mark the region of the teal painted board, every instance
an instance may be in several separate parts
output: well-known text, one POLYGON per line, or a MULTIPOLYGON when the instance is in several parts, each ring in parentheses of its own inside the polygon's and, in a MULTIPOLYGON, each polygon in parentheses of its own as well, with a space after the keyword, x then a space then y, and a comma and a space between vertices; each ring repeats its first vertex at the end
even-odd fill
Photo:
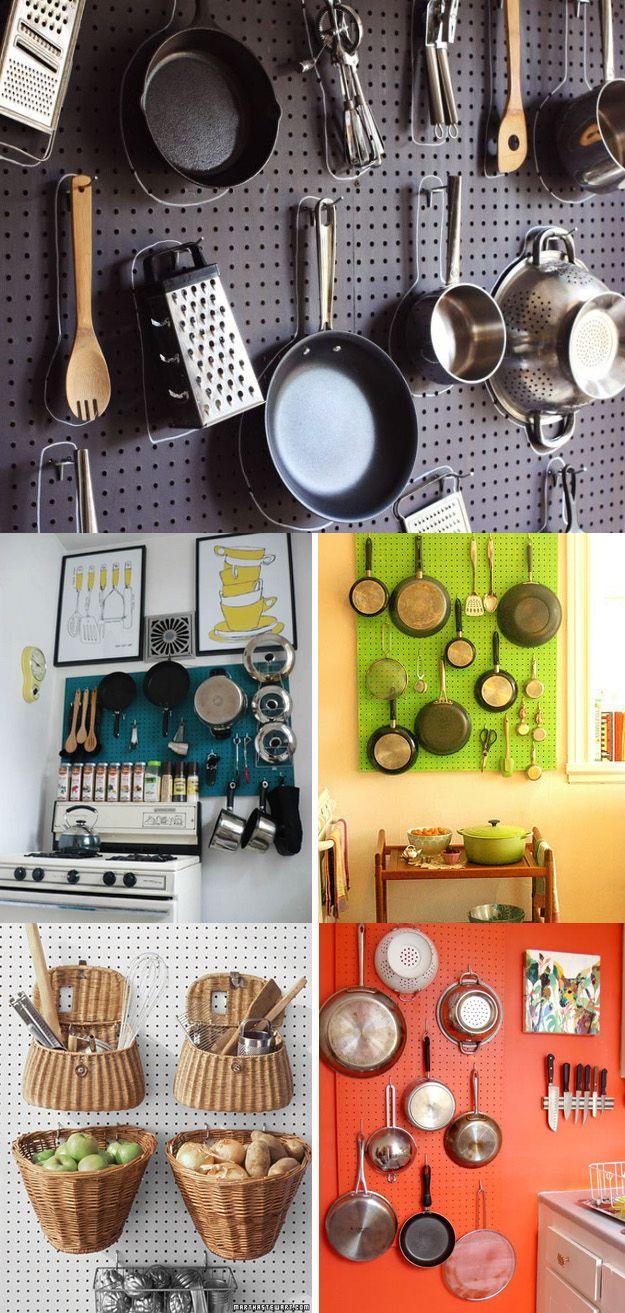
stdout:
MULTIPOLYGON (((261 781, 266 778, 271 785, 278 783, 281 774, 286 784, 294 784, 294 772, 291 762, 277 767, 255 762, 254 739, 258 726, 249 707, 252 697, 259 686, 247 673, 242 665, 235 663, 219 667, 220 672, 229 674, 248 696, 248 710, 233 728, 231 738, 216 741, 195 713, 193 702, 195 690, 216 667, 187 667, 190 678, 189 692, 183 702, 171 710, 169 734, 165 737, 162 733, 163 712, 146 699, 142 690, 144 671, 130 673, 137 687, 137 697, 121 718, 120 738, 114 738, 114 714, 106 711, 98 711, 98 734, 101 750, 83 759, 96 761, 197 761, 199 765, 200 796, 224 795, 229 780, 233 778, 234 758, 233 736, 250 735, 248 748, 249 784, 244 781, 242 744, 240 750, 240 783, 237 793, 248 796, 256 796, 261 781), (166 747, 173 737, 181 719, 185 725, 185 740, 190 744, 187 758, 180 758, 166 747), (208 787, 203 765, 209 752, 214 752, 220 757, 215 783, 208 787), (137 749, 129 750, 131 727, 136 719, 139 741, 137 749)), ((104 675, 66 678, 65 688, 63 740, 67 736, 71 718, 71 710, 76 689, 89 689, 98 686, 104 675)))
MULTIPOLYGON (((467 771, 480 769, 482 751, 479 736, 483 727, 496 730, 498 737, 488 757, 487 770, 498 771, 504 751, 503 713, 485 711, 475 699, 474 686, 479 675, 493 668, 492 638, 497 625, 497 613, 468 618, 464 613, 466 599, 471 590, 470 534, 423 534, 423 573, 439 580, 446 587, 451 599, 451 614, 444 628, 431 638, 417 639, 404 635, 391 622, 388 610, 376 618, 356 617, 358 684, 359 764, 362 771, 374 770, 367 759, 367 743, 372 732, 389 722, 388 704, 370 697, 364 684, 367 667, 382 654, 383 626, 387 622, 391 655, 404 663, 408 677, 407 690, 397 703, 397 723, 413 731, 418 710, 439 695, 439 663, 449 640, 455 635, 454 600, 459 596, 463 605, 463 634, 476 645, 476 661, 463 671, 445 667, 447 695, 467 708, 473 725, 469 741, 460 752, 448 757, 433 756, 420 747, 413 771, 467 771), (418 655, 422 660, 428 690, 420 695, 415 689, 418 655)), ((509 713, 511 728, 511 754, 518 770, 525 770, 530 762, 532 736, 517 736, 518 713, 524 686, 531 674, 532 657, 536 657, 538 674, 546 689, 539 703, 525 699, 531 730, 538 705, 543 718, 546 740, 535 744, 537 762, 546 770, 556 768, 557 692, 557 636, 537 649, 518 648, 501 636, 501 668, 515 677, 520 693, 509 713)), ((414 574, 414 534, 373 534, 373 574, 386 584, 390 594, 397 584, 414 574)), ((494 534, 494 591, 500 600, 512 585, 527 581, 527 534, 494 534)), ((558 592, 558 536, 548 534, 532 534, 534 580, 558 592)), ((477 534, 477 591, 481 598, 488 592, 487 534, 477 534)), ((365 535, 355 536, 355 579, 364 573, 365 535)))

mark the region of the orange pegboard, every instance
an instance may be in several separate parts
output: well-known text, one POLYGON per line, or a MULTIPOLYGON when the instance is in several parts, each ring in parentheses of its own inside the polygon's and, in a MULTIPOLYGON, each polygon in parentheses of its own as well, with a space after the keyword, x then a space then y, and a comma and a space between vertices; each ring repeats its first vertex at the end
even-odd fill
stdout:
MULTIPOLYGON (((409 1085, 423 1076, 422 1035, 428 1030, 432 1044, 432 1073, 449 1085, 455 1095, 457 1115, 472 1108, 471 1071, 475 1063, 480 1081, 480 1109, 503 1123, 503 1029, 474 1055, 464 1054, 441 1033, 436 1020, 436 1004, 443 990, 470 967, 503 998, 505 967, 503 930, 491 927, 485 935, 483 927, 457 924, 444 927, 444 951, 440 952, 441 926, 420 926, 440 948, 439 972, 431 985, 405 1002, 399 1001, 408 1025, 408 1040, 400 1059, 386 1075, 364 1080, 335 1074, 337 1133, 337 1194, 353 1188, 357 1171, 356 1137, 362 1121, 365 1135, 385 1123, 385 1085, 390 1080, 397 1089, 397 1122, 413 1133, 417 1146, 417 1161, 392 1183, 366 1162, 367 1186, 386 1195, 401 1221, 420 1208, 420 1167, 427 1153, 432 1170, 433 1208, 447 1215, 459 1234, 473 1227, 475 1212, 475 1194, 480 1174, 488 1193, 491 1215, 498 1215, 502 1185, 499 1157, 479 1172, 457 1167, 443 1150, 443 1132, 421 1132, 412 1127, 403 1114, 403 1095, 409 1085)), ((335 977, 337 990, 358 984, 357 931, 356 925, 336 926, 335 951, 335 977)), ((390 926, 369 924, 366 928, 365 955, 365 984, 384 989, 374 968, 374 950, 390 926)))

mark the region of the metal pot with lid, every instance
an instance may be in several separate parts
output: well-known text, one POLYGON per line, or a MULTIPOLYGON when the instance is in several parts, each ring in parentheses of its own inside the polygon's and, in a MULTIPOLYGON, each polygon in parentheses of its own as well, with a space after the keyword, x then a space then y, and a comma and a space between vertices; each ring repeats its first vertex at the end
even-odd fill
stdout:
POLYGON ((97 855, 100 851, 100 836, 92 829, 98 814, 96 808, 86 804, 76 804, 66 809, 63 829, 59 834, 57 840, 57 847, 60 852, 77 856, 88 856, 97 855), (91 821, 84 814, 74 819, 73 823, 67 819, 71 813, 78 812, 85 813, 91 813, 93 817, 91 821))
POLYGON ((614 398, 625 386, 625 297, 613 292, 577 258, 571 233, 561 227, 537 227, 528 231, 521 255, 505 270, 492 293, 506 323, 507 341, 503 362, 486 385, 501 412, 526 429, 532 448, 540 455, 556 450, 573 435, 577 411, 595 399, 614 398))
POLYGON ((493 1039, 500 1029, 503 1019, 503 1006, 497 992, 469 969, 443 992, 437 1004, 437 1019, 440 1030, 448 1039, 457 1044, 462 1053, 474 1053, 483 1044, 493 1039))
POLYGON ((194 707, 199 719, 209 726, 213 737, 221 739, 229 737, 232 727, 244 713, 247 707, 247 695, 227 673, 220 670, 214 670, 196 689, 194 697, 194 707))

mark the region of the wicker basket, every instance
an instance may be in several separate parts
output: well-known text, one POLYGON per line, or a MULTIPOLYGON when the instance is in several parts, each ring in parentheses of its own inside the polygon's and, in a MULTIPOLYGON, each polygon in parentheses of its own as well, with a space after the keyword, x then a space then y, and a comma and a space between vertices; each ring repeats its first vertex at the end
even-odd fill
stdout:
MULTIPOLYGON (((214 1180, 181 1165, 174 1157, 182 1143, 193 1141, 204 1142, 207 1138, 206 1130, 180 1133, 171 1139, 166 1146, 167 1157, 183 1199, 202 1241, 211 1252, 230 1261, 246 1261, 258 1258, 270 1252, 275 1246, 291 1203, 300 1185, 311 1158, 311 1150, 304 1140, 299 1140, 306 1150, 299 1168, 286 1175, 247 1180, 214 1180)), ((232 1138, 247 1142, 251 1139, 251 1132, 216 1129, 210 1132, 211 1138, 232 1138)))
MULTIPOLYGON (((25 1101, 32 1105, 61 1111, 106 1112, 130 1110, 141 1104, 145 1095, 145 1080, 136 1040, 125 1049, 99 1053, 80 1053, 47 1049, 34 1040, 30 1046, 24 1071, 22 1091, 25 1101)), ((108 968, 90 967, 82 963, 77 966, 61 966, 50 970, 53 991, 58 999, 61 989, 72 989, 72 1010, 59 1013, 63 1037, 66 1043, 70 1026, 86 1035, 91 1034, 108 1043, 116 1043, 127 982, 121 974, 108 968)), ((40 1007, 39 993, 35 987, 32 1001, 40 1007)))
MULTIPOLYGON (((293 1097, 293 1080, 287 1048, 282 1036, 278 1036, 277 1048, 269 1053, 243 1056, 200 1050, 185 1039, 177 1067, 173 1090, 176 1100, 187 1107, 208 1111, 235 1112, 260 1112, 276 1110, 288 1106, 293 1097)), ((229 1027, 238 1025, 265 983, 263 979, 250 975, 232 977, 225 974, 212 974, 198 979, 189 987, 186 1004, 187 1016, 190 1021, 202 1021, 212 1026, 229 1027), (226 996, 221 1010, 216 1014, 213 1004, 214 995, 226 996)))
POLYGON ((86 1254, 104 1250, 116 1242, 121 1235, 149 1159, 156 1149, 156 1138, 150 1132, 130 1126, 97 1127, 79 1128, 94 1136, 102 1149, 108 1140, 117 1139, 135 1141, 141 1145, 143 1152, 139 1158, 124 1166, 113 1166, 91 1173, 51 1173, 33 1162, 34 1155, 41 1150, 55 1148, 61 1138, 71 1134, 71 1130, 33 1132, 20 1136, 11 1146, 30 1200, 46 1237, 54 1248, 65 1253, 86 1254))

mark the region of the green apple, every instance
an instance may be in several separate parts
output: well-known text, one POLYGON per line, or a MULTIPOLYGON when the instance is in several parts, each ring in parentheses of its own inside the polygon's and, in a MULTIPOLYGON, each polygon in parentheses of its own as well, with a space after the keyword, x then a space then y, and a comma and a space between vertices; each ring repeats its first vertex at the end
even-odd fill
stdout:
POLYGON ((47 1149, 39 1152, 35 1155, 34 1161, 39 1164, 43 1164, 55 1156, 55 1149, 47 1149))
POLYGON ((99 1155, 99 1147, 98 1143, 94 1137, 81 1132, 76 1132, 71 1134, 62 1147, 62 1151, 69 1155, 77 1162, 79 1162, 88 1156, 99 1155))
POLYGON ((118 1153, 122 1148, 122 1141, 112 1141, 107 1146, 106 1152, 110 1157, 113 1163, 119 1163, 118 1153))
MULTIPOLYGON (((55 1156, 43 1163, 43 1169, 52 1172, 66 1172, 66 1168, 55 1156)), ((74 1164, 74 1168, 76 1168, 76 1164, 74 1164)))
POLYGON ((89 1172, 101 1170, 110 1165, 102 1154, 98 1152, 89 1154, 82 1158, 78 1164, 78 1171, 83 1172, 89 1172))
POLYGON ((77 1171, 78 1166, 75 1160, 68 1154, 56 1153, 56 1160, 63 1166, 64 1170, 72 1172, 77 1171))
POLYGON ((111 1154, 108 1148, 106 1150, 102 1151, 101 1155, 105 1160, 108 1165, 115 1165, 116 1161, 115 1157, 111 1154))
POLYGON ((122 1166, 131 1162, 141 1155, 141 1146, 135 1142, 122 1142, 117 1149, 116 1161, 122 1166))

